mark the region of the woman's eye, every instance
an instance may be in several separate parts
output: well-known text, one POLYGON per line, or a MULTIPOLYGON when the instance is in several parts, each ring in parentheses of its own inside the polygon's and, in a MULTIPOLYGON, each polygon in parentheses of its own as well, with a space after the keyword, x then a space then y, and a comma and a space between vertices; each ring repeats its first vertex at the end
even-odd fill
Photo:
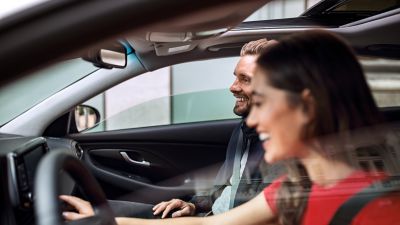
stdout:
POLYGON ((261 105, 261 102, 253 102, 253 106, 258 107, 262 106, 261 105))

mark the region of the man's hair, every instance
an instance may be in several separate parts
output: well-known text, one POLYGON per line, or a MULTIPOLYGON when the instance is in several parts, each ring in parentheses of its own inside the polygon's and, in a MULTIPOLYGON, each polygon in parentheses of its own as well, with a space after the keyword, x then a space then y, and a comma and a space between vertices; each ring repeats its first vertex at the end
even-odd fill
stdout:
POLYGON ((268 41, 266 38, 262 38, 264 39, 260 39, 253 41, 251 41, 247 43, 244 45, 243 46, 240 53, 240 56, 251 55, 259 55, 268 48, 277 43, 277 41, 273 40, 268 41))

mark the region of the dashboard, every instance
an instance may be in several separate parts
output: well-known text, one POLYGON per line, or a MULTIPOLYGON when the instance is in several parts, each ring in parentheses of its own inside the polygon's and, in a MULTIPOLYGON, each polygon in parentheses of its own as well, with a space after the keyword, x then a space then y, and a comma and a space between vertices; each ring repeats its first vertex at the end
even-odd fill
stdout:
MULTIPOLYGON (((0 178, 1 182, 0 189, 0 208, 8 212, 1 214, 0 224, 21 225, 28 225, 35 224, 35 220, 33 210, 35 197, 34 192, 35 173, 40 161, 44 155, 50 151, 65 151, 71 154, 77 155, 76 145, 73 140, 58 138, 30 137, 23 137, 14 135, 0 134, 0 178)), ((72 194, 75 184, 67 174, 60 171, 61 183, 60 194, 72 194)))

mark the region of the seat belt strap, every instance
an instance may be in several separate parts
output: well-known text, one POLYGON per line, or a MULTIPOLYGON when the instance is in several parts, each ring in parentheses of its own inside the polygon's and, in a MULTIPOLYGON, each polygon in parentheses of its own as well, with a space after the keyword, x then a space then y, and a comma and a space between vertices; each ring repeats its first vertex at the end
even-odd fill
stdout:
POLYGON ((383 181, 374 182, 370 186, 366 188, 354 195, 343 204, 340 207, 336 212, 334 216, 328 225, 350 225, 353 219, 362 209, 364 207, 370 202, 375 199, 390 193, 395 192, 400 192, 400 180, 398 176, 393 176, 383 181))

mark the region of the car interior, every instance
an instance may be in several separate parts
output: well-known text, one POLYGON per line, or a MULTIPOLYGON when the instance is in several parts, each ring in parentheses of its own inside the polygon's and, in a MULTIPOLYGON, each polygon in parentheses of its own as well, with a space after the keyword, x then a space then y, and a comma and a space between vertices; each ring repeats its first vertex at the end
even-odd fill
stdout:
MULTIPOLYGON (((190 199, 192 195, 209 190, 218 171, 225 158, 226 148, 233 129, 239 122, 241 118, 154 126, 95 132, 81 132, 76 125, 76 107, 95 96, 131 78, 172 65, 202 60, 239 56, 241 47, 248 41, 264 38, 276 40, 291 34, 312 29, 322 29, 330 31, 346 39, 360 58, 381 58, 393 60, 400 60, 400 0, 321 0, 298 17, 290 18, 242 22, 255 11, 271 1, 252 0, 248 1, 233 0, 220 3, 209 1, 192 2, 178 1, 152 1, 151 6, 133 1, 122 1, 112 4, 101 1, 97 3, 74 1, 67 3, 47 2, 29 9, 25 12, 0 21, 0 62, 2 69, 0 92, 37 71, 68 59, 81 57, 97 67, 93 72, 75 82, 68 85, 16 115, 0 126, 0 194, 0 223, 5 225, 46 224, 61 224, 61 205, 57 198, 57 194, 72 194, 89 200, 98 211, 96 219, 82 221, 87 224, 113 224, 112 214, 107 207, 101 207, 109 198, 153 204, 173 198, 190 199), (124 63, 115 66, 99 61, 99 55, 93 55, 100 49, 106 49, 110 44, 119 47, 118 53, 124 63), (150 12, 155 17, 144 20, 150 12), (72 16, 84 12, 84 16, 72 16)), ((400 118, 400 108, 394 104, 380 108, 389 126, 397 131, 400 118)), ((394 71, 398 73, 400 68, 394 67, 394 71)), ((20 97, 30 93, 28 89, 20 97)), ((96 122, 102 119, 98 113, 96 122)))

